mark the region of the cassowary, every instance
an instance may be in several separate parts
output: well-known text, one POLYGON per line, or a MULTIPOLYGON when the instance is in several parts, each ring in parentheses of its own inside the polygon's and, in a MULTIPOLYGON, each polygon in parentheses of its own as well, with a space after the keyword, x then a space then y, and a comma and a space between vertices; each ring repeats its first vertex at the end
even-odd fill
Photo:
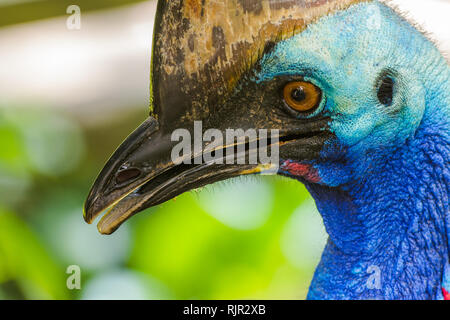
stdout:
MULTIPOLYGON (((131 216, 145 209, 162 203, 184 192, 221 180, 237 176, 264 172, 267 166, 260 164, 176 163, 170 153, 175 145, 171 135, 175 129, 184 128, 192 132, 195 121, 202 121, 203 130, 215 128, 224 132, 229 128, 279 129, 279 165, 277 173, 301 181, 310 191, 323 218, 329 239, 310 287, 308 299, 449 299, 450 283, 449 242, 450 220, 449 205, 450 157, 450 66, 432 42, 393 9, 379 1, 345 0, 167 0, 158 3, 153 46, 150 116, 117 150, 98 177, 87 199, 84 216, 90 224, 104 209, 111 208, 98 224, 100 233, 110 234, 131 216), (370 270, 375 270, 379 278, 374 284, 370 270)), ((202 157, 202 150, 192 152, 191 157, 202 157)))

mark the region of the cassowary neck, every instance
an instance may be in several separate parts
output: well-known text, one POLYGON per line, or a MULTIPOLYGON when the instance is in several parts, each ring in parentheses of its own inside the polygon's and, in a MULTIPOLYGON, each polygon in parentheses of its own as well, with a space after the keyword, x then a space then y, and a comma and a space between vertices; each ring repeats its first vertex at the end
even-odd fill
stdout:
POLYGON ((450 102, 449 95, 448 78, 445 87, 437 86, 428 90, 427 114, 415 136, 395 152, 381 159, 373 159, 377 165, 361 180, 339 188, 331 188, 315 185, 308 186, 323 217, 326 228, 330 236, 329 240, 310 289, 309 298, 314 299, 434 299, 440 295, 444 266, 449 263, 449 246, 447 235, 450 222, 449 212, 450 162, 450 133, 449 118, 450 102))

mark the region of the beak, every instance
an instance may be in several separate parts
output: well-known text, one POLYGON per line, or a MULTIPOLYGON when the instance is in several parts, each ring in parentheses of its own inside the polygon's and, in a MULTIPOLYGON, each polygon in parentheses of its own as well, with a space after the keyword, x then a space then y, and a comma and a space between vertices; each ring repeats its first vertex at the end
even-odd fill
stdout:
MULTIPOLYGON (((160 130, 158 121, 153 118, 149 118, 129 136, 108 161, 96 180, 88 196, 84 210, 84 220, 91 224, 104 210, 109 209, 98 224, 98 231, 103 234, 112 234, 121 224, 134 215, 146 209, 167 201, 187 191, 201 187, 219 181, 238 176, 259 173, 271 170, 277 170, 274 165, 250 165, 205 163, 199 164, 175 164, 171 158, 171 151, 175 144, 171 139, 171 134, 165 134, 160 130)), ((203 148, 202 154, 213 151, 207 146, 203 148)), ((256 151, 246 148, 244 156, 256 151)), ((187 155, 192 159, 199 157, 199 154, 187 155)), ((235 148, 237 144, 224 148, 235 148)))
MULTIPOLYGON (((181 127, 198 119, 206 120, 208 128, 222 128, 223 132, 230 124, 224 119, 235 120, 227 118, 235 104, 217 108, 217 103, 226 99, 226 93, 231 94, 236 83, 250 67, 249 63, 265 50, 267 44, 276 42, 302 31, 308 23, 338 7, 342 1, 317 1, 326 3, 306 7, 302 1, 284 1, 283 5, 272 5, 272 1, 265 1, 260 10, 246 10, 245 1, 230 1, 224 8, 220 1, 167 1, 159 0, 157 9, 154 33, 151 74, 151 114, 156 116, 145 121, 118 149, 107 163, 94 184, 85 203, 84 218, 90 224, 104 211, 109 209, 97 225, 100 233, 111 234, 127 219, 145 209, 162 203, 186 191, 236 176, 266 172, 277 173, 279 164, 235 164, 240 163, 256 163, 252 161, 224 161, 232 164, 218 164, 205 162, 194 164, 190 161, 211 153, 212 143, 178 161, 172 159, 172 151, 176 145, 171 138, 174 125, 181 127), (235 10, 229 10, 232 5, 236 6, 235 10), (286 10, 293 14, 286 16, 286 10), (250 21, 249 28, 244 26, 250 21)), ((308 160, 316 158, 329 136, 326 130, 329 119, 297 121, 296 128, 285 129, 274 143, 267 141, 262 145, 258 139, 256 146, 252 141, 234 142, 227 146, 220 146, 212 151, 232 149, 236 160, 256 152, 268 155, 274 145, 284 148, 283 158, 308 160), (244 145, 243 155, 233 151, 244 145)), ((266 115, 243 118, 235 116, 240 128, 280 128, 280 121, 269 121, 266 115)))

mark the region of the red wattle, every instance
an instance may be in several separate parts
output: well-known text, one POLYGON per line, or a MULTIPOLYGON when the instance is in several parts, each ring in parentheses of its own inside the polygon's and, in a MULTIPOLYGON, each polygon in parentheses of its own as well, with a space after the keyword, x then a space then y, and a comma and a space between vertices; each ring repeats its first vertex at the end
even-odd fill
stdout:
POLYGON ((444 297, 444 300, 449 300, 450 302, 450 293, 448 291, 447 292, 445 288, 442 288, 442 292, 444 297))
POLYGON ((318 173, 317 169, 312 166, 313 165, 300 163, 290 161, 286 161, 282 164, 281 168, 284 172, 285 171, 294 176, 302 177, 308 181, 313 183, 317 183, 321 180, 318 173))

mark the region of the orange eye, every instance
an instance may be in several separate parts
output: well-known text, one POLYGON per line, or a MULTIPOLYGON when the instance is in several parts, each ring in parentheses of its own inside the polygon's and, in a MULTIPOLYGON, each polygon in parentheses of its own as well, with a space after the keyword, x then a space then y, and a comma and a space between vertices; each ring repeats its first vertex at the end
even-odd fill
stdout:
POLYGON ((313 84, 309 82, 299 81, 295 81, 287 84, 284 88, 283 93, 284 99, 288 106, 293 109, 299 112, 306 112, 311 111, 319 106, 321 101, 322 93, 318 87, 313 84))

